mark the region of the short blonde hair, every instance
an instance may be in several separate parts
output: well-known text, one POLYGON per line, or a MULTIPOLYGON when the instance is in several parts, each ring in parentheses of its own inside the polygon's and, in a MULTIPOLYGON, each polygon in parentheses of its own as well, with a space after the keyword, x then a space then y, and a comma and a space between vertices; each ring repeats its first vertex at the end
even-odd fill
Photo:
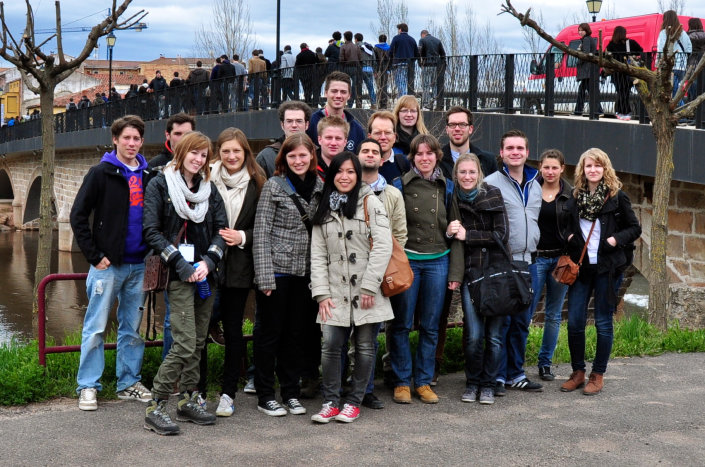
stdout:
POLYGON ((599 148, 590 148, 581 155, 575 171, 574 180, 574 196, 577 197, 580 191, 584 191, 588 189, 587 180, 584 173, 585 159, 592 158, 595 162, 603 167, 603 179, 609 190, 611 196, 616 196, 618 192, 622 187, 622 183, 617 176, 615 171, 607 154, 599 148))
POLYGON ((476 188, 481 189, 484 181, 484 175, 479 157, 473 153, 467 153, 460 155, 455 163, 453 170, 453 180, 457 187, 458 185, 458 179, 457 174, 459 169, 459 165, 464 162, 471 161, 475 163, 478 171, 478 174, 476 188))

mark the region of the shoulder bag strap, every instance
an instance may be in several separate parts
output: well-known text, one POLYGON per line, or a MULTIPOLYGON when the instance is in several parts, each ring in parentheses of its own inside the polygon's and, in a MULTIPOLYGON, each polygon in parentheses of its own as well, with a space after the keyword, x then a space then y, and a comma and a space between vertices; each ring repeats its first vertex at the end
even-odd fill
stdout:
MULTIPOLYGON (((590 231, 586 240, 583 248, 578 262, 578 266, 581 266, 589 241, 594 229, 597 218, 593 221, 590 231)), ((610 197, 609 192, 603 204, 604 205, 608 201, 610 197)))
POLYGON ((300 214, 301 219, 307 230, 310 234, 312 230, 312 223, 307 212, 303 206, 298 198, 296 193, 291 187, 287 181, 281 177, 273 177, 276 183, 282 187, 287 195, 288 195, 296 207, 300 214))
MULTIPOLYGON (((363 202, 364 214, 365 222, 368 229, 369 230, 370 229, 369 214, 367 206, 367 200, 370 195, 366 195, 364 198, 363 202)), ((368 235, 370 246, 370 250, 372 250, 373 246, 373 239, 371 234, 368 235)))

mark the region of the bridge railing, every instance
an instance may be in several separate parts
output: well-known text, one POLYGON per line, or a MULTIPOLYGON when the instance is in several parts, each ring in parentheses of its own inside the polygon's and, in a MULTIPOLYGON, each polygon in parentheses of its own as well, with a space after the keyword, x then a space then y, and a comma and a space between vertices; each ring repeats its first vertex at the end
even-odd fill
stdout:
MULTIPOLYGON (((578 83, 575 77, 575 67, 554 69, 553 60, 559 61, 560 54, 546 54, 542 57, 531 54, 453 56, 436 62, 420 61, 390 63, 368 62, 360 67, 337 63, 325 63, 259 73, 173 87, 161 92, 143 92, 121 100, 55 114, 55 133, 62 133, 110 126, 115 119, 127 114, 136 114, 147 120, 163 119, 182 111, 196 115, 251 111, 276 107, 287 98, 305 101, 314 108, 324 104, 323 85, 326 75, 335 70, 347 72, 353 79, 353 95, 349 103, 364 108, 391 108, 399 97, 406 94, 415 94, 425 109, 443 111, 454 105, 463 105, 476 112, 530 113, 548 116, 573 113, 577 99, 578 83)), ((40 120, 36 119, 0 129, 0 143, 39 136, 41 132, 40 120)), ((612 77, 600 78, 596 75, 592 81, 597 87, 594 91, 605 114, 613 114, 616 95, 612 77)), ((636 91, 632 87, 630 100, 633 115, 642 123, 649 123, 636 91)), ((705 89, 705 73, 691 88, 691 95, 700 95, 705 89)), ((702 105, 696 115, 695 128, 703 128, 705 110, 702 105)), ((598 118, 597 110, 590 111, 592 118, 598 118)), ((589 98, 585 109, 591 109, 589 98)))

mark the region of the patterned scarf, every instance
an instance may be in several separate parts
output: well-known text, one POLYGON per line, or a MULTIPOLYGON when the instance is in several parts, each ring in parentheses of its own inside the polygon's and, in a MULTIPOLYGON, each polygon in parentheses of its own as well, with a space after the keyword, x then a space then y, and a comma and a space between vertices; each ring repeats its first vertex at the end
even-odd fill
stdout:
POLYGON ((341 194, 336 191, 332 191, 329 200, 329 204, 331 211, 338 211, 342 206, 346 204, 348 198, 347 194, 341 194))
POLYGON ((609 194, 609 189, 602 179, 599 183, 594 193, 590 194, 589 190, 582 190, 578 193, 577 202, 579 213, 579 217, 591 221, 596 220, 609 194))
POLYGON ((438 167, 434 168, 433 172, 432 173, 428 178, 423 176, 419 170, 414 166, 412 166, 412 170, 418 175, 425 180, 432 181, 430 182, 435 182, 437 178, 441 175, 441 169, 438 167))
POLYGON ((379 193, 385 189, 387 185, 386 179, 380 174, 378 174, 378 178, 375 182, 370 184, 370 187, 374 193, 379 193))

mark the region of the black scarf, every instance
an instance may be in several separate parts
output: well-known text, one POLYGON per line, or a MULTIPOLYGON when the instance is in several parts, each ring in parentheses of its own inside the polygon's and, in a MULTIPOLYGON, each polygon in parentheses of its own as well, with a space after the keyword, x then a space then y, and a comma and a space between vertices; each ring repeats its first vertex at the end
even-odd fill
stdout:
POLYGON ((287 166, 287 177, 291 182, 296 192, 308 203, 310 203, 313 192, 316 185, 317 176, 315 172, 308 171, 303 180, 297 175, 287 166))
POLYGON ((604 179, 602 179, 592 194, 587 190, 581 190, 578 194, 577 201, 577 205, 579 213, 579 217, 593 222, 598 216, 609 194, 609 187, 604 183, 604 179))

